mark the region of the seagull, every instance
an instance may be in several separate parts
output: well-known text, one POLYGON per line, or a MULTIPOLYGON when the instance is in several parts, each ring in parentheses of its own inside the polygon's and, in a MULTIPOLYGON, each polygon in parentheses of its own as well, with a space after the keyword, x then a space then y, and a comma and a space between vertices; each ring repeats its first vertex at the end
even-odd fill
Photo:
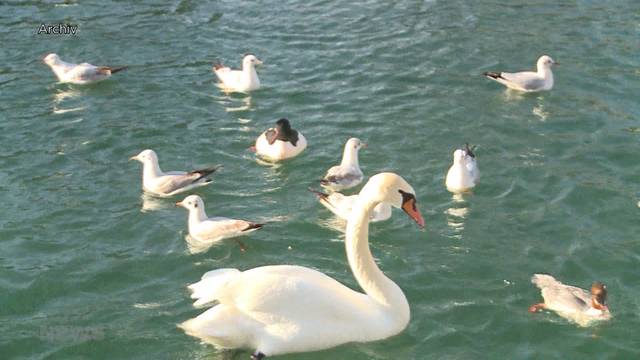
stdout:
POLYGON ((276 122, 275 128, 270 128, 261 134, 257 139, 255 145, 256 154, 266 159, 273 161, 278 161, 292 158, 303 152, 307 145, 305 137, 299 132, 292 128, 288 119, 282 118, 276 122))
POLYGON ((43 60, 52 70, 58 78, 61 83, 86 84, 93 83, 107 79, 113 74, 126 69, 128 67, 117 67, 97 66, 87 63, 75 64, 62 61, 58 55, 54 53, 50 53, 43 60))
POLYGON ((603 320, 608 320, 612 317, 606 304, 607 290, 606 286, 599 282, 594 282, 591 287, 590 292, 577 287, 566 285, 557 280, 552 276, 544 274, 534 274, 531 280, 541 291, 544 302, 532 305, 529 309, 530 312, 534 313, 542 309, 552 310, 568 320, 576 323, 581 326, 586 326, 594 321, 603 320))
MULTIPOLYGON (((212 244, 226 238, 232 238, 245 235, 256 230, 260 229, 265 225, 242 220, 233 219, 222 217, 216 217, 208 218, 206 214, 203 201, 201 197, 197 195, 190 195, 183 200, 175 204, 189 211, 188 222, 189 235, 196 240, 212 244)), ((244 246, 240 241, 241 250, 244 250, 244 246)))
POLYGON ((254 54, 248 54, 243 57, 242 70, 232 69, 221 64, 215 64, 213 67, 213 71, 221 82, 220 87, 224 90, 235 92, 247 92, 259 89, 260 87, 260 82, 255 67, 257 65, 261 65, 262 63, 254 54))
POLYGON ((366 148, 367 144, 363 143, 357 138, 350 138, 346 143, 344 149, 341 164, 331 167, 320 182, 320 185, 325 188, 334 191, 338 191, 354 187, 361 183, 363 179, 363 174, 359 166, 358 157, 358 151, 362 148, 366 148))
POLYGON ((455 149, 453 156, 453 164, 449 169, 446 176, 445 183, 448 191, 455 193, 460 193, 468 191, 475 187, 479 182, 480 174, 475 157, 475 155, 467 143, 466 143, 464 149, 455 149))
POLYGON ((551 57, 544 55, 537 60, 537 72, 528 71, 515 73, 499 72, 486 72, 482 74, 487 77, 496 81, 506 86, 511 89, 527 92, 534 92, 546 90, 551 90, 554 84, 553 73, 552 75, 551 66, 555 65, 559 65, 559 63, 554 61, 551 57))
MULTIPOLYGON (((338 217, 347 221, 352 209, 359 195, 346 196, 338 192, 333 192, 328 194, 309 188, 309 191, 317 195, 319 202, 338 217)), ((392 215, 391 205, 384 203, 380 203, 374 207, 370 217, 371 222, 387 221, 392 215)))
POLYGON ((210 184, 213 181, 207 177, 212 174, 221 167, 220 165, 213 167, 187 172, 174 171, 163 173, 158 164, 158 158, 155 152, 149 148, 128 159, 138 161, 143 164, 143 177, 142 175, 143 190, 154 195, 162 197, 169 197, 192 189, 198 187, 210 184))

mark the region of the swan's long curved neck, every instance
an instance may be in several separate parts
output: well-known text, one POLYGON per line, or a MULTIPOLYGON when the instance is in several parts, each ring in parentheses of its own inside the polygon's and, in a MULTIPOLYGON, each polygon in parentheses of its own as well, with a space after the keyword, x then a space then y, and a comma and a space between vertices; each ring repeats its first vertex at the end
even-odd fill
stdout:
POLYGON ((362 193, 354 206, 347 225, 345 245, 349 264, 354 276, 365 293, 383 306, 394 312, 394 319, 406 324, 409 318, 409 308, 408 303, 401 289, 380 270, 374 260, 369 247, 368 237, 369 217, 371 212, 378 202, 368 200, 362 193))
POLYGON ((358 156, 358 151, 351 146, 347 145, 344 150, 343 153, 342 161, 341 162, 341 166, 352 166, 359 167, 358 156))

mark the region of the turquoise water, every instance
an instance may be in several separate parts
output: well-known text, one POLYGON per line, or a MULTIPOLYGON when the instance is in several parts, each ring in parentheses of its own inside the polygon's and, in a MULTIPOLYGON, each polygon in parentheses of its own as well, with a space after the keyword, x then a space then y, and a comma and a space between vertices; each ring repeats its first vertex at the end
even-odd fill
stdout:
MULTIPOLYGON (((278 357, 284 359, 535 359, 600 358, 631 359, 640 357, 638 263, 640 259, 638 170, 640 50, 640 9, 637 2, 453 1, 368 1, 349 4, 339 1, 138 3, 102 2, 13 2, 0 4, 0 193, 0 358, 92 358, 220 359, 226 356, 186 335, 174 325, 202 312, 192 308, 186 287, 208 270, 226 267, 245 269, 267 264, 295 264, 316 268, 352 287, 357 286, 347 266, 341 232, 334 231, 334 218, 305 190, 339 159, 344 140, 357 135, 369 144, 359 158, 366 176, 392 169, 414 186, 428 228, 422 232, 398 210, 390 221, 372 225, 370 244, 382 270, 404 290, 412 307, 411 323, 401 335, 376 343, 343 345, 332 350, 278 357), (191 254, 186 242, 186 211, 172 207, 182 197, 150 202, 156 209, 143 211, 140 184, 140 165, 126 160, 144 148, 156 149, 163 169, 174 170, 221 163, 225 166, 212 185, 198 190, 209 214, 268 222, 264 229, 243 239, 249 249, 244 254, 232 240, 201 253, 191 254), (534 272, 549 272, 563 281, 586 288, 594 279, 608 284, 613 321, 591 328, 579 328, 549 313, 530 315, 526 308, 541 298, 529 279, 534 272), (275 169, 258 164, 247 149, 263 129, 285 116, 306 136, 310 146, 302 156, 275 169), (538 56, 547 53, 563 65, 555 69, 556 88, 543 94, 516 95, 479 75, 484 71, 532 69, 538 56), (131 66, 107 81, 91 86, 58 85, 51 71, 38 60, 51 51, 70 61, 131 66), (237 66, 248 50, 266 63, 258 70, 264 87, 250 96, 222 94, 209 68, 215 59, 237 66), (482 181, 474 193, 457 202, 443 186, 452 151, 466 141, 476 145, 482 181), (35 35, 42 22, 78 24, 76 36, 35 35)), ((235 358, 249 358, 249 350, 235 358)))

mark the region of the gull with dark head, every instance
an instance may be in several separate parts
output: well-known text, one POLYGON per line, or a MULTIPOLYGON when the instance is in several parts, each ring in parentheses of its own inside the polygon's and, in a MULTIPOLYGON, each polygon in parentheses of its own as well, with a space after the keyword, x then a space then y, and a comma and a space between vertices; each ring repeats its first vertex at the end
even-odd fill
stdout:
POLYGON ((145 149, 137 155, 130 158, 130 160, 135 160, 141 162, 143 166, 142 182, 143 190, 155 196, 166 197, 172 196, 192 189, 210 184, 213 181, 208 177, 219 169, 220 165, 213 167, 190 171, 189 172, 179 171, 164 172, 160 169, 156 152, 150 149, 145 149))
POLYGON ((550 68, 555 65, 559 65, 559 63, 554 61, 550 56, 544 55, 537 60, 537 72, 527 71, 514 73, 502 72, 486 72, 482 74, 487 77, 500 83, 511 89, 526 92, 534 92, 552 89, 554 84, 553 74, 550 68))
POLYGON ((93 83, 107 79, 113 74, 128 68, 126 67, 119 67, 97 66, 87 63, 76 64, 63 61, 57 54, 51 53, 44 57, 43 62, 49 66, 61 83, 86 84, 93 83))

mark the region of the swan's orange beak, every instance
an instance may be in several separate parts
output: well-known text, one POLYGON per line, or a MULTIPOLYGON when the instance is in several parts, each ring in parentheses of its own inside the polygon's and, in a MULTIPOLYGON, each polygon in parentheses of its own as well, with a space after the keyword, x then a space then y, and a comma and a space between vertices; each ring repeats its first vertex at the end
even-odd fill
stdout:
POLYGON ((181 202, 176 202, 175 205, 177 207, 184 207, 183 203, 181 202))
POLYGON ((421 228, 425 228, 425 222, 421 214, 416 205, 416 201, 415 197, 409 197, 402 203, 402 208, 421 228))

